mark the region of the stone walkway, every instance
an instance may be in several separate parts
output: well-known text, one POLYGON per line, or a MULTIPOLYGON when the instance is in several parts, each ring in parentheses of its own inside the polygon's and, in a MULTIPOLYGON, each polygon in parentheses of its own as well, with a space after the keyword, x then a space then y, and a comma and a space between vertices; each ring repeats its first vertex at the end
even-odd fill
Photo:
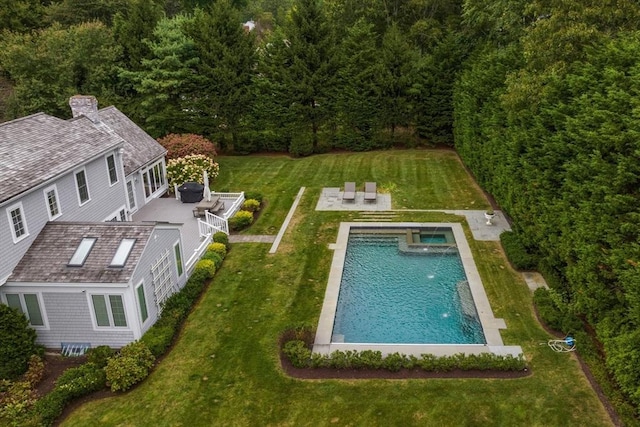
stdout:
POLYGON ((272 235, 229 235, 229 242, 232 243, 274 243, 276 236, 272 235))

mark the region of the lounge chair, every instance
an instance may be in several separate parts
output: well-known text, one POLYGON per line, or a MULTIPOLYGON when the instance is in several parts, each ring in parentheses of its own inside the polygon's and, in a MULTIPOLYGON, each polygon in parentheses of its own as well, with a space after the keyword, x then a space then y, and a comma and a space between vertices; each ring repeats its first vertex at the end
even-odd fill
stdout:
POLYGON ((343 198, 342 196, 342 201, 354 201, 355 203, 356 193, 356 186, 355 182, 345 182, 344 189, 343 198))
POLYGON ((367 202, 375 202, 377 198, 377 194, 376 183, 374 182, 366 182, 364 192, 365 192, 364 197, 364 201, 367 202))

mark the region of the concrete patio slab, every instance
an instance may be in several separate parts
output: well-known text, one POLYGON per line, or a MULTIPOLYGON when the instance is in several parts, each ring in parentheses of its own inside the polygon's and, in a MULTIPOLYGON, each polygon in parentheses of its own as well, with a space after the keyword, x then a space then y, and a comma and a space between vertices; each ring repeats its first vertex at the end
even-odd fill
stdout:
POLYGON ((342 201, 343 193, 338 187, 327 187, 322 190, 316 206, 316 211, 386 211, 391 210, 391 195, 384 193, 377 193, 377 200, 374 202, 365 202, 364 197, 364 191, 357 191, 355 201, 342 201))

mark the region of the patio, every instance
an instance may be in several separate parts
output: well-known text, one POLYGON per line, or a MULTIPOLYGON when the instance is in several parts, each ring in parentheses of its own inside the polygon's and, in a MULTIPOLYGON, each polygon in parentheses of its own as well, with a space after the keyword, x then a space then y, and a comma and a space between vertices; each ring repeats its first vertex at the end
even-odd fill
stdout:
POLYGON ((391 194, 377 192, 377 197, 375 202, 368 202, 363 199, 365 195, 364 191, 356 191, 355 200, 349 201, 343 201, 343 191, 337 187, 324 187, 316 206, 316 210, 321 211, 373 211, 386 211, 391 210, 391 194))

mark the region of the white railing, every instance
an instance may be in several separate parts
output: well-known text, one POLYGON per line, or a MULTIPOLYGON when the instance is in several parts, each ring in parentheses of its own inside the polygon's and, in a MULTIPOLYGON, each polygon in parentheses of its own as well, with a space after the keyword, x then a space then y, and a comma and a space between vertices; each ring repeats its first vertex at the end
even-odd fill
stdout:
POLYGON ((233 200, 232 204, 223 214, 223 218, 227 219, 233 216, 242 207, 245 200, 244 191, 239 193, 212 193, 212 195, 219 196, 221 200, 226 201, 233 200))
POLYGON ((226 218, 220 217, 205 210, 205 217, 206 221, 198 220, 199 227, 199 231, 201 236, 203 235, 203 228, 207 227, 205 233, 210 233, 215 232, 221 231, 227 234, 229 234, 228 220, 226 218))
MULTIPOLYGON (((194 252, 191 256, 187 261, 185 266, 187 272, 189 276, 195 266, 195 265, 204 253, 211 242, 212 233, 205 236, 205 239, 201 243, 194 251, 194 252)), ((198 220, 201 222, 203 221, 198 220)))

